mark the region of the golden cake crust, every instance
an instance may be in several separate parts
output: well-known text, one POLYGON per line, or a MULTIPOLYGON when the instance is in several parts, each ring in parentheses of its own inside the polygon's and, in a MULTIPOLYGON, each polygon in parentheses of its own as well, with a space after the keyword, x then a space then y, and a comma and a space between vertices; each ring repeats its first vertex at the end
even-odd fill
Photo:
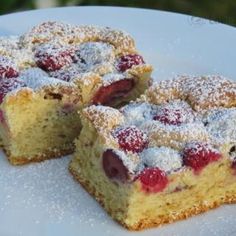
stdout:
POLYGON ((62 150, 58 150, 48 151, 44 153, 44 155, 41 154, 30 157, 30 159, 26 157, 22 157, 18 156, 16 157, 12 156, 10 152, 5 150, 3 146, 3 151, 4 151, 9 161, 12 165, 22 165, 31 163, 36 162, 40 162, 51 159, 60 158, 60 157, 72 154, 74 150, 74 148, 69 148, 62 150))
POLYGON ((134 39, 128 34, 123 31, 114 29, 107 27, 97 27, 92 25, 88 25, 74 26, 66 23, 51 21, 47 21, 49 22, 44 22, 36 26, 27 33, 21 37, 21 43, 24 45, 32 45, 49 42, 56 38, 66 43, 72 44, 85 42, 92 41, 96 42, 97 41, 106 42, 111 44, 115 46, 117 50, 116 54, 124 53, 124 52, 128 53, 132 53, 136 52, 134 39))
MULTIPOLYGON (((154 227, 162 226, 164 224, 173 223, 173 222, 186 219, 192 216, 199 215, 197 214, 203 213, 211 209, 217 208, 223 204, 231 204, 236 203, 236 196, 231 196, 233 195, 227 196, 227 195, 223 198, 219 199, 219 201, 214 201, 214 202, 210 204, 206 202, 205 203, 201 203, 183 212, 174 216, 169 216, 171 215, 164 216, 160 219, 153 221, 149 219, 144 220, 144 219, 134 225, 131 226, 122 221, 118 221, 115 217, 113 219, 123 226, 129 230, 138 231, 149 228, 154 227)), ((69 168, 69 170, 75 180, 79 182, 82 187, 93 197, 95 198, 100 205, 104 208, 104 198, 99 196, 96 192, 95 189, 91 188, 88 181, 82 179, 79 175, 78 171, 74 170, 72 165, 70 163, 69 168)), ((114 213, 108 209, 105 209, 108 211, 109 215, 113 217, 114 213)))
POLYGON ((184 100, 188 101, 191 106, 196 110, 201 110, 219 107, 232 107, 236 105, 236 83, 221 76, 180 76, 170 80, 166 80, 156 83, 147 90, 144 96, 141 97, 141 100, 146 100, 154 104, 159 104, 173 100, 178 99, 184 100))
POLYGON ((93 105, 86 108, 81 111, 81 114, 91 121, 96 129, 105 132, 108 130, 110 130, 118 125, 123 123, 124 122, 124 118, 123 114, 116 109, 109 107, 101 106, 97 106, 93 105))

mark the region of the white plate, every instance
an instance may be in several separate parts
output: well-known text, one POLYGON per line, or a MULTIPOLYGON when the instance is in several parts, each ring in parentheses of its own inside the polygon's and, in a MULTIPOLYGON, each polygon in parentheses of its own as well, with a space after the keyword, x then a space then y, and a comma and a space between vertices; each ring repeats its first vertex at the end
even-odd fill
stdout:
MULTIPOLYGON (((140 235, 169 235, 173 236, 190 235, 215 235, 226 236, 236 235, 236 206, 232 205, 219 208, 198 216, 166 226, 137 233, 129 232, 111 220, 103 210, 79 185, 73 181, 67 170, 69 157, 21 167, 11 167, 1 152, 0 154, 0 236, 50 236, 54 235, 61 236, 96 235, 111 236, 140 235)), ((80 24, 93 24, 104 25, 123 29, 129 32, 135 37, 138 47, 144 55, 145 59, 155 66, 156 70, 154 74, 156 79, 164 79, 175 74, 222 74, 231 78, 236 78, 235 64, 236 60, 236 28, 193 17, 157 11, 123 8, 91 7, 72 7, 32 11, 7 15, 0 17, 0 35, 21 34, 36 24, 48 20, 57 20, 80 24)))

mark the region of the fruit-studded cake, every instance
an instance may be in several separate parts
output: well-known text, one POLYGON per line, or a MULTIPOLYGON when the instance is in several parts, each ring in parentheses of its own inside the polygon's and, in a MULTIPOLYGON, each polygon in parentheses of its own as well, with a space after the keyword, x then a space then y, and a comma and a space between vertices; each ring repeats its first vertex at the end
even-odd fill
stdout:
POLYGON ((1 142, 10 162, 14 164, 21 164, 33 161, 39 161, 71 153, 74 148, 73 141, 78 135, 81 129, 81 124, 77 111, 87 105, 98 104, 113 106, 118 106, 138 97, 147 87, 150 82, 151 66, 145 63, 143 57, 137 52, 133 38, 125 32, 106 27, 84 26, 79 26, 56 22, 46 22, 34 27, 29 32, 19 36, 8 36, 0 38, 0 132, 1 142))
POLYGON ((74 158, 69 167, 72 174, 81 184, 106 210, 114 219, 130 230, 137 230, 160 225, 189 217, 216 207, 222 204, 236 202, 236 91, 236 83, 219 76, 207 76, 197 77, 182 76, 169 80, 155 83, 137 100, 119 109, 98 105, 93 105, 84 109, 81 113, 83 129, 79 138, 76 143, 76 150, 74 158))

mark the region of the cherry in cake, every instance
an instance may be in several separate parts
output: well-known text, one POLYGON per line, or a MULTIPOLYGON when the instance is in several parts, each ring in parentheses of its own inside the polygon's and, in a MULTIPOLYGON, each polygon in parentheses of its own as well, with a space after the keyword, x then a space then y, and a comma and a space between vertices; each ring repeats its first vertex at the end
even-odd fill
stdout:
POLYGON ((236 174, 236 160, 233 160, 232 165, 231 163, 231 167, 235 172, 234 173, 236 174))
POLYGON ((137 54, 127 54, 129 55, 125 55, 119 58, 117 68, 118 66, 118 70, 123 72, 131 68, 136 65, 144 64, 145 63, 142 56, 137 54))
POLYGON ((128 170, 125 165, 124 165, 122 160, 119 155, 112 150, 113 149, 107 149, 103 154, 103 167, 106 174, 109 178, 113 179, 117 179, 121 181, 126 181, 128 178, 128 170))
POLYGON ((116 100, 120 98, 122 98, 126 96, 131 92, 135 85, 135 83, 133 79, 122 79, 124 80, 117 81, 107 86, 104 86, 102 87, 98 90, 93 98, 93 104, 100 104, 107 105, 111 104, 116 100))

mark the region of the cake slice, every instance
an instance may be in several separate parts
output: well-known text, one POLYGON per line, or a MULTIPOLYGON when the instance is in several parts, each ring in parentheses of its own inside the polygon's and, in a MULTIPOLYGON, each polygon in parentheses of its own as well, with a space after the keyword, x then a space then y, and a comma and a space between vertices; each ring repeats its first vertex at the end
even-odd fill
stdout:
POLYGON ((76 150, 73 159, 70 164, 69 169, 74 177, 104 208, 115 220, 130 230, 139 230, 168 223, 195 215, 226 203, 236 203, 236 167, 235 150, 236 136, 235 119, 236 109, 234 105, 236 93, 236 83, 219 76, 203 76, 201 77, 180 77, 157 83, 150 87, 144 95, 138 100, 118 109, 100 105, 93 105, 82 110, 81 119, 83 128, 79 137, 76 142, 76 150))
POLYGON ((73 139, 79 135, 81 128, 80 118, 77 111, 89 105, 96 104, 102 104, 116 107, 138 97, 148 86, 151 81, 150 76, 152 69, 150 65, 145 63, 143 57, 137 52, 133 38, 125 32, 106 27, 86 26, 79 26, 56 22, 46 22, 36 26, 28 32, 20 36, 11 36, 1 37, 0 44, 0 140, 11 164, 22 164, 34 161, 39 161, 72 153, 74 149, 73 139))

